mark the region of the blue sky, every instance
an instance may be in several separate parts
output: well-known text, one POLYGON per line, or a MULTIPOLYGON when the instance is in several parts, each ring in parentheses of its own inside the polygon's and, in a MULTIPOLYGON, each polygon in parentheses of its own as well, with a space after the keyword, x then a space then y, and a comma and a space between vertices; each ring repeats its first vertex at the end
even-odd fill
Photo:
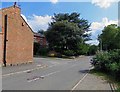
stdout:
MULTIPOLYGON (((118 20, 118 3, 116 2, 106 2, 108 3, 102 2, 104 3, 98 2, 65 2, 58 2, 57 0, 53 0, 50 2, 19 2, 18 4, 20 5, 21 11, 22 16, 23 16, 28 23, 32 28, 35 31, 42 29, 46 30, 48 26, 48 22, 51 22, 51 18, 54 14, 55 13, 69 13, 76 12, 81 14, 81 17, 79 18, 83 18, 89 21, 90 24, 91 22, 91 27, 90 27, 92 31, 90 33, 92 34, 91 38, 94 40, 90 41, 89 42, 89 43, 94 44, 98 44, 97 37, 98 34, 100 34, 102 29, 106 26, 110 24, 116 24, 118 20), (55 1, 57 2, 54 2, 55 1)), ((13 2, 6 2, 2 3, 2 8, 8 7, 13 5, 13 2)), ((104 0, 106 1, 108 0, 104 0)))

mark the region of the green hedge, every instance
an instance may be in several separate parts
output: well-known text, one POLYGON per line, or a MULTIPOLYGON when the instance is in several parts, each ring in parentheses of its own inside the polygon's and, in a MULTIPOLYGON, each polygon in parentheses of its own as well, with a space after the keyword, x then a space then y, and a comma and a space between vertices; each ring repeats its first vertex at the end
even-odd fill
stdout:
POLYGON ((120 49, 116 50, 113 50, 109 52, 100 52, 93 58, 92 65, 96 68, 94 69, 99 70, 105 72, 106 72, 112 75, 117 79, 120 80, 120 49))

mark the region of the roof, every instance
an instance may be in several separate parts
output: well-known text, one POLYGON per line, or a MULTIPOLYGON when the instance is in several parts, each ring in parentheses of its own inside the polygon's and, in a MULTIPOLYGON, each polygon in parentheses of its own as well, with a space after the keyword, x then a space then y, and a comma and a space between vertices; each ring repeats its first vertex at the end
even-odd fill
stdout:
POLYGON ((33 33, 35 32, 32 30, 32 29, 22 16, 20 15, 23 20, 28 26, 33 33))
POLYGON ((38 33, 34 33, 34 36, 41 37, 46 37, 42 34, 38 33))

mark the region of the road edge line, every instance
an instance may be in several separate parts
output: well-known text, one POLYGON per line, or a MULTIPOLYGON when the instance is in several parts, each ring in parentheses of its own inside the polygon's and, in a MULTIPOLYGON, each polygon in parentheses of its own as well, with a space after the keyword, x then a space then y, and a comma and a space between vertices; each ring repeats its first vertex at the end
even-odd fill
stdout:
POLYGON ((86 78, 89 73, 89 72, 83 76, 82 79, 81 79, 77 82, 78 83, 74 85, 76 86, 73 86, 73 89, 72 87, 71 92, 74 90, 75 90, 76 87, 86 78))

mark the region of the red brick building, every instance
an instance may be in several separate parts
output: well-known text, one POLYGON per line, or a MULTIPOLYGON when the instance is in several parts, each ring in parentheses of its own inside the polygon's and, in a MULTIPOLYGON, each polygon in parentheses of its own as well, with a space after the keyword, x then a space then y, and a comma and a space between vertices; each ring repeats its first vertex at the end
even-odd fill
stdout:
POLYGON ((40 43, 40 45, 44 47, 44 46, 48 46, 47 45, 46 37, 43 35, 39 33, 34 33, 34 42, 39 43, 40 43))
POLYGON ((2 32, 0 32, 0 61, 2 61, 3 56, 2 52, 3 53, 2 40, 2 32))
POLYGON ((2 28, 2 32, 0 32, 0 44, 2 43, 2 45, 0 45, 0 59, 1 61, 2 59, 1 63, 2 61, 4 65, 7 64, 9 65, 16 64, 31 62, 33 61, 33 34, 32 30, 28 24, 26 22, 21 15, 21 10, 15 3, 15 5, 10 7, 4 8, 1 10, 0 10, 2 13, 2 25, 0 25, 2 28))

